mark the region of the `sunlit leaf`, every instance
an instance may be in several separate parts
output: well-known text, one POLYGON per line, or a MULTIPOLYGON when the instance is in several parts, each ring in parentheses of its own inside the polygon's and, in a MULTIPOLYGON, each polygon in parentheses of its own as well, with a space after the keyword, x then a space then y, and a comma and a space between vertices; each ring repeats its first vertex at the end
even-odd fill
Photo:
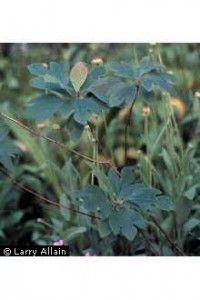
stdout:
POLYGON ((88 69, 84 63, 83 62, 79 62, 74 65, 75 66, 71 69, 70 74, 70 80, 76 92, 80 92, 79 91, 81 87, 84 83, 87 77, 88 73, 88 69))

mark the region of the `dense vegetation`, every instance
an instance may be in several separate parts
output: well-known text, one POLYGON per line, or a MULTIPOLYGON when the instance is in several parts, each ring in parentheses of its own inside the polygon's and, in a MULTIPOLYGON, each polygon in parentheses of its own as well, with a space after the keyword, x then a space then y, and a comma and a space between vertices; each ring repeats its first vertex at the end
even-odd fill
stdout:
POLYGON ((1 82, 0 107, 0 244, 47 245, 59 240, 69 243, 71 255, 154 255, 158 256, 185 255, 200 255, 199 233, 200 226, 200 95, 199 82, 200 48, 197 44, 3 44, 0 47, 0 78, 1 82))

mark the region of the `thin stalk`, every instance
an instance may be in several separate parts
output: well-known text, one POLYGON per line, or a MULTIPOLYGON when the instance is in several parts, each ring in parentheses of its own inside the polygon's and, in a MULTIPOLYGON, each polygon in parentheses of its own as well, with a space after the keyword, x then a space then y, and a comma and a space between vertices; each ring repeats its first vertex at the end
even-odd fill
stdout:
POLYGON ((137 89, 136 94, 132 102, 129 112, 127 119, 126 126, 125 124, 124 142, 124 146, 125 160, 125 164, 127 163, 128 157, 128 145, 127 141, 128 137, 128 127, 129 127, 131 122, 131 118, 132 112, 134 105, 136 102, 139 92, 139 85, 137 85, 137 89))
POLYGON ((178 254, 181 256, 186 256, 186 255, 177 245, 169 236, 166 232, 161 226, 155 217, 151 216, 151 219, 156 226, 157 226, 161 233, 165 236, 166 240, 170 243, 174 250, 175 249, 177 253, 178 254))
POLYGON ((152 185, 152 178, 151 161, 151 156, 149 144, 149 129, 148 114, 145 114, 144 117, 144 131, 146 143, 147 151, 147 171, 149 175, 149 180, 148 180, 151 187, 152 185))
MULTIPOLYGON (((13 122, 22 128, 26 130, 31 134, 35 136, 39 137, 49 142, 57 145, 61 147, 67 151, 69 152, 77 155, 88 161, 93 162, 93 159, 78 152, 78 151, 71 149, 70 150, 67 146, 60 142, 48 137, 41 134, 31 129, 27 126, 25 125, 21 122, 3 113, 0 113, 0 116, 13 122)), ((111 162, 107 160, 105 161, 96 161, 96 163, 108 165, 112 166, 111 162)))
POLYGON ((35 196, 36 197, 40 200, 49 204, 52 205, 59 207, 59 208, 62 207, 71 211, 75 213, 77 213, 83 215, 88 216, 92 218, 101 219, 100 217, 95 216, 91 214, 88 214, 84 212, 77 210, 79 209, 74 209, 70 207, 60 204, 57 203, 56 200, 51 200, 47 198, 35 191, 29 188, 28 188, 16 180, 10 177, 4 170, 0 168, 0 172, 6 177, 8 178, 10 182, 11 182, 19 188, 24 191, 35 196))

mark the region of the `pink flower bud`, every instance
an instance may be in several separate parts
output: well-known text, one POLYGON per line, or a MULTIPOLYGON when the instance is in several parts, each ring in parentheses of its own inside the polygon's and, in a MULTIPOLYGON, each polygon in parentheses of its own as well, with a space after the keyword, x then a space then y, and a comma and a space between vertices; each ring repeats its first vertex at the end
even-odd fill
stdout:
POLYGON ((57 246, 61 246, 65 245, 65 241, 63 240, 58 240, 52 243, 54 244, 52 245, 57 246))

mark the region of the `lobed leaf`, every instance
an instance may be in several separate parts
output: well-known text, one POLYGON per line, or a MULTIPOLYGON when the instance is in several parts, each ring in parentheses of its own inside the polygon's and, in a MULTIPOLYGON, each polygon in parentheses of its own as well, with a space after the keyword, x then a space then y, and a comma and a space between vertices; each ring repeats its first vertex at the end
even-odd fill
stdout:
POLYGON ((109 95, 108 100, 110 108, 111 107, 119 106, 123 104, 131 104, 134 100, 136 96, 137 92, 137 89, 135 85, 133 84, 129 84, 122 82, 115 85, 110 88, 108 93, 109 95))
POLYGON ((114 75, 125 78, 129 78, 133 77, 134 78, 136 74, 135 70, 129 63, 125 62, 119 62, 121 63, 115 62, 109 62, 107 65, 108 70, 112 71, 114 74, 114 75))
POLYGON ((106 103, 108 103, 109 95, 109 89, 114 86, 116 87, 120 82, 121 84, 121 80, 117 78, 100 78, 92 83, 88 89, 89 93, 90 92, 100 100, 106 103))
POLYGON ((50 117, 60 109, 63 103, 63 101, 57 96, 53 94, 47 94, 49 95, 44 95, 37 97, 33 99, 28 102, 25 114, 26 117, 30 119, 34 119, 37 121, 45 120, 46 119, 50 117))
POLYGON ((137 213, 129 210, 125 208, 122 208, 118 211, 116 211, 111 214, 109 218, 109 225, 112 231, 115 235, 122 233, 127 239, 131 241, 135 238, 137 233, 137 230, 136 226, 142 228, 144 228, 145 224, 141 216, 137 213))
POLYGON ((110 214, 111 208, 109 202, 107 201, 105 193, 99 188, 97 186, 91 185, 89 185, 82 190, 83 191, 76 192, 76 194, 78 197, 83 199, 83 205, 86 210, 95 212, 100 215, 103 219, 107 218, 110 214))

